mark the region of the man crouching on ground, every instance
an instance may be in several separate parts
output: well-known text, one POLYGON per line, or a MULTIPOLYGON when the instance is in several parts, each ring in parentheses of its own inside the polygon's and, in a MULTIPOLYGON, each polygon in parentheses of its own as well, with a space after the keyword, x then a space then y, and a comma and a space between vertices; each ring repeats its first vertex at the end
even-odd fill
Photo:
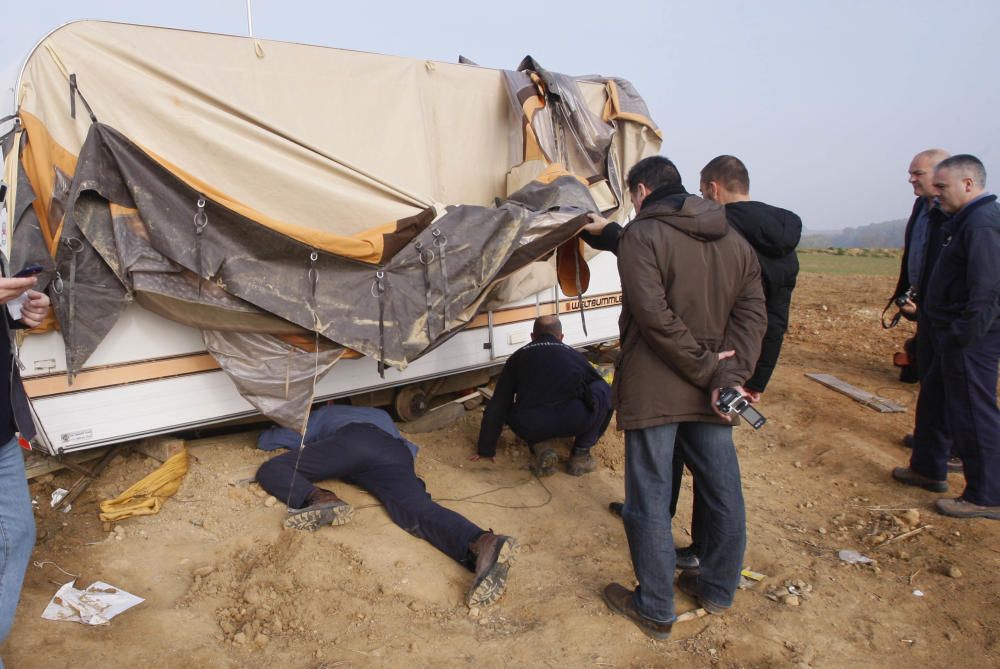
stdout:
POLYGON ((669 511, 672 483, 672 463, 675 440, 684 442, 686 459, 703 495, 706 528, 700 572, 682 572, 677 587, 710 613, 721 613, 732 605, 739 580, 746 540, 745 511, 730 419, 714 408, 721 388, 733 387, 746 396, 741 386, 754 372, 767 322, 759 264, 750 245, 728 225, 723 207, 686 192, 674 163, 655 155, 638 162, 626 177, 636 217, 621 233, 617 254, 623 292, 620 332, 621 349, 613 385, 613 399, 620 427, 626 431, 625 502, 622 513, 638 587, 634 592, 617 583, 608 584, 603 593, 606 604, 654 639, 668 639, 675 619, 673 600, 674 548, 669 511))
POLYGON ((276 427, 262 433, 257 444, 263 450, 286 448, 290 451, 263 463, 256 475, 256 480, 268 493, 288 504, 289 514, 284 525, 294 529, 315 530, 324 525, 342 525, 350 519, 353 508, 331 491, 314 486, 313 482, 337 478, 365 489, 383 503, 392 521, 413 535, 425 540, 476 574, 466 599, 468 606, 484 606, 496 602, 505 591, 508 569, 517 543, 513 538, 481 529, 461 515, 434 502, 414 469, 417 447, 401 436, 388 414, 381 409, 340 405, 329 405, 313 409, 304 438, 292 429, 276 427))

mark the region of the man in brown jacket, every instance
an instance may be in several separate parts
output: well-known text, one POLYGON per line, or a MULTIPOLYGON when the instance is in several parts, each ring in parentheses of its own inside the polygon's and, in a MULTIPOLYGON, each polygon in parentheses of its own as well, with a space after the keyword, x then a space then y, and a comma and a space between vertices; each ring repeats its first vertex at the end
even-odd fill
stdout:
POLYGON ((683 441, 687 460, 704 496, 708 524, 700 573, 682 572, 677 586, 712 614, 730 608, 739 580, 746 538, 744 505, 730 419, 714 407, 721 388, 733 387, 745 395, 742 385, 754 372, 767 322, 759 264, 751 246, 729 226, 722 206, 685 192, 677 168, 665 157, 654 156, 636 163, 626 179, 637 216, 622 232, 618 244, 618 265, 624 292, 620 325, 621 348, 612 392, 620 429, 626 430, 626 499, 622 512, 638 586, 634 592, 615 582, 604 589, 604 600, 611 609, 633 621, 648 636, 667 639, 675 618, 672 587, 675 559, 669 512, 674 442, 683 441))

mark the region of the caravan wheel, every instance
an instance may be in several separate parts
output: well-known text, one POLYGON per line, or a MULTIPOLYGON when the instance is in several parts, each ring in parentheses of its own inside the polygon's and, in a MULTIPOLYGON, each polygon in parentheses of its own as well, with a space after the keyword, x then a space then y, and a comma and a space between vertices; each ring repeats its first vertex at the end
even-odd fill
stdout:
POLYGON ((394 402, 394 407, 398 416, 405 421, 412 421, 417 419, 426 414, 430 407, 430 398, 425 391, 421 384, 412 384, 398 389, 394 402))

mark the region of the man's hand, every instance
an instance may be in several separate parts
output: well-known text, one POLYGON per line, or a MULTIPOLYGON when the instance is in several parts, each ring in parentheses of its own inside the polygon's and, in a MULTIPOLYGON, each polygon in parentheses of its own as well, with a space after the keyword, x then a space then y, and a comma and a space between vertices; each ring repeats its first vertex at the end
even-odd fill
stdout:
MULTIPOLYGON (((718 408, 717 404, 720 394, 721 389, 717 388, 712 390, 710 398, 712 410, 719 416, 728 422, 732 422, 732 414, 728 414, 724 413, 718 408)), ((738 391, 743 397, 748 397, 750 393, 741 386, 734 386, 734 389, 738 391)))
POLYGON ((718 360, 721 361, 730 358, 735 357, 735 350, 731 350, 718 353, 718 360))
POLYGON ((918 308, 916 304, 911 300, 907 299, 905 303, 901 306, 899 308, 900 311, 909 316, 914 316, 917 314, 918 308))
POLYGON ((590 213, 587 215, 590 222, 582 227, 583 230, 595 235, 600 235, 603 230, 610 222, 609 220, 595 213, 590 213))
POLYGON ((495 456, 491 457, 482 456, 478 454, 474 454, 468 458, 470 461, 474 461, 487 460, 495 464, 496 462, 495 456))
POLYGON ((48 311, 50 304, 49 297, 43 293, 29 289, 27 292, 28 300, 21 306, 21 321, 30 328, 38 327, 44 319, 48 311))
POLYGON ((4 304, 16 298, 35 285, 37 281, 37 277, 9 278, 4 277, 0 279, 0 304, 4 304))
POLYGON ((747 399, 749 400, 751 404, 755 404, 760 401, 762 396, 762 392, 750 390, 745 390, 747 399))

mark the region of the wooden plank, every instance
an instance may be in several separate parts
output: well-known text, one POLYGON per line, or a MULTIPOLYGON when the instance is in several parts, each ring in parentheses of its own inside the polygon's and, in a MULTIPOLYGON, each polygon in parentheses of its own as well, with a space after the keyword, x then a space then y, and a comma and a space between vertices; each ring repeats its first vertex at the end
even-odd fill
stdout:
POLYGON ((70 467, 70 463, 77 465, 100 458, 111 446, 70 453, 57 458, 45 454, 39 450, 34 450, 25 454, 25 462, 26 478, 30 480, 40 476, 70 467))
POLYGON ((893 401, 868 392, 847 383, 832 375, 817 373, 806 373, 807 377, 821 384, 845 395, 864 405, 883 413, 906 412, 905 407, 893 401))

